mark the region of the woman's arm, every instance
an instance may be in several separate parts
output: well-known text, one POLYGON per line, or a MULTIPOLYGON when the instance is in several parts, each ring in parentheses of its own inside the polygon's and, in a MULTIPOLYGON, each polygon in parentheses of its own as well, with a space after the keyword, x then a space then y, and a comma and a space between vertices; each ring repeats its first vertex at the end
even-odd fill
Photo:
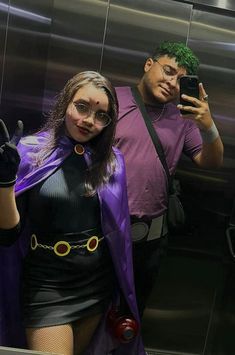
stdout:
POLYGON ((14 191, 14 186, 10 186, 12 187, 4 188, 0 188, 0 211, 1 209, 0 218, 0 228, 3 229, 9 229, 13 228, 18 224, 20 219, 18 210, 16 204, 15 196, 14 191))

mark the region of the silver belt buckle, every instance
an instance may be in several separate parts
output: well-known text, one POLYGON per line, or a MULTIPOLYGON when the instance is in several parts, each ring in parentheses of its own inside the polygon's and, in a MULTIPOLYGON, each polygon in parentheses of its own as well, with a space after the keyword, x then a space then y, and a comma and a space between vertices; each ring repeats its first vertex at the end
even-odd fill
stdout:
POLYGON ((138 242, 142 240, 147 236, 149 229, 149 227, 147 223, 143 222, 136 222, 131 225, 131 233, 133 242, 138 242))
POLYGON ((164 215, 157 217, 153 219, 150 227, 149 230, 147 241, 158 239, 162 236, 163 221, 164 215))

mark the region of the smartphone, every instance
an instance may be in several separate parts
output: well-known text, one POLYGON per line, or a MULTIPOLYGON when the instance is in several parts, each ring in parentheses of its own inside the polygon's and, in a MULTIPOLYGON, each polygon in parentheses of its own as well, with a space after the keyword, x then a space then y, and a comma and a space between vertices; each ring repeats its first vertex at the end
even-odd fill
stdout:
MULTIPOLYGON (((185 75, 180 78, 180 104, 184 106, 194 106, 193 104, 188 101, 184 100, 181 96, 183 94, 187 94, 185 95, 195 97, 199 99, 199 81, 198 76, 194 75, 185 75)), ((180 109, 181 114, 189 114, 189 112, 181 110, 180 109)))

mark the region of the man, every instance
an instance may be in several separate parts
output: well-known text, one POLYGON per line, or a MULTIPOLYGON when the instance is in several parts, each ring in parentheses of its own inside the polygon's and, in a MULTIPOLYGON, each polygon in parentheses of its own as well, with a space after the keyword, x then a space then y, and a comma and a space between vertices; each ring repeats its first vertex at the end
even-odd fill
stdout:
MULTIPOLYGON (((162 144, 170 174, 174 174, 182 153, 186 154, 197 166, 204 168, 220 167, 223 160, 223 145, 209 109, 208 97, 201 82, 199 86, 199 99, 183 95, 183 99, 195 105, 195 107, 190 106, 175 105, 174 101, 179 98, 179 78, 187 74, 195 75, 199 65, 199 61, 192 51, 182 43, 163 42, 156 50, 154 54, 146 60, 144 67, 144 73, 137 87, 159 138, 162 144), (185 111, 186 115, 181 115, 180 110, 185 111)), ((132 231, 134 250, 134 266, 137 297, 140 314, 142 315, 149 295, 152 289, 158 270, 160 259, 166 248, 167 240, 167 231, 164 225, 164 218, 167 208, 167 177, 148 132, 143 118, 132 94, 130 87, 116 87, 119 104, 119 119, 116 132, 116 145, 124 154, 126 165, 128 197, 132 226, 132 231)))

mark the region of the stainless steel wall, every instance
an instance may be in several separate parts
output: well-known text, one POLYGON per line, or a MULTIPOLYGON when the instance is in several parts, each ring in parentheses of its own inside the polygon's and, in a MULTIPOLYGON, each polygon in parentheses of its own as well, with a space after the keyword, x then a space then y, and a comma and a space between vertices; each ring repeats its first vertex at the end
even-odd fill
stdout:
POLYGON ((12 131, 17 119, 22 119, 27 130, 38 127, 41 119, 42 106, 44 91, 46 72, 48 47, 49 45, 51 21, 52 0, 43 1, 37 0, 32 1, 28 0, 13 0, 4 2, 1 0, 0 5, 1 14, 5 17, 1 23, 1 36, 3 39, 1 42, 2 51, 1 76, 2 80, 0 116, 7 121, 10 128, 12 131), (4 44, 4 31, 6 40, 4 44))
MULTIPOLYGON (((179 350, 180 355, 188 350, 195 354, 214 355, 226 354, 231 355, 230 346, 228 352, 224 351, 224 338, 215 336, 221 344, 215 344, 218 350, 209 350, 207 345, 218 319, 214 301, 219 293, 225 296, 219 288, 225 285, 234 285, 234 270, 231 271, 232 281, 219 276, 222 266, 230 264, 224 256, 226 252, 225 223, 230 214, 235 196, 235 137, 235 20, 235 2, 231 0, 177 0, 17 0, 1 0, 0 5, 0 117, 6 121, 12 133, 17 119, 23 119, 25 126, 25 132, 39 128, 43 121, 44 115, 49 109, 54 97, 72 75, 82 70, 98 70, 109 77, 115 85, 136 84, 141 75, 145 59, 162 40, 182 41, 188 44, 200 58, 201 63, 199 75, 209 95, 212 112, 222 136, 225 147, 225 161, 222 169, 208 171, 195 168, 189 160, 182 159, 178 171, 185 193, 187 210, 195 219, 198 224, 191 238, 183 236, 181 241, 177 238, 175 250, 185 252, 187 257, 186 264, 179 254, 172 259, 168 258, 169 272, 163 268, 161 289, 156 291, 159 298, 157 318, 159 322, 156 328, 156 319, 151 323, 148 318, 145 333, 146 344, 157 342, 157 346, 163 349, 179 350), (207 259, 209 252, 216 265, 201 261, 201 254, 207 259), (196 254, 198 263, 191 257, 192 268, 188 259, 189 251, 196 254), (168 298, 171 305, 172 297, 174 306, 168 313, 168 298), (166 316, 167 325, 164 327, 161 317, 166 316), (183 331, 179 328, 186 314, 183 331), (210 285, 206 298, 205 285, 210 285), (187 277, 182 278, 187 270, 187 277)), ((234 290, 227 287, 230 307, 225 317, 232 315, 229 320, 229 342, 234 331, 234 290)), ((217 306, 221 310, 221 302, 217 306)))
POLYGON ((219 9, 219 11, 228 10, 234 11, 235 9, 235 2, 232 0, 174 0, 182 3, 184 3, 182 2, 189 3, 196 5, 198 4, 203 6, 206 7, 212 7, 215 9, 219 9))
POLYGON ((7 0, 0 2, 0 68, 2 68, 0 82, 0 98, 1 100, 2 93, 3 75, 4 71, 5 57, 5 52, 6 38, 8 23, 8 15, 9 9, 8 2, 7 0))
POLYGON ((123 85, 137 82, 143 72, 143 65, 146 59, 149 54, 161 40, 173 40, 186 42, 190 24, 190 19, 192 7, 191 5, 176 3, 173 5, 172 1, 166 0, 152 1, 154 0, 136 1, 126 0, 128 1, 112 0, 110 6, 105 41, 103 61, 102 62, 102 70, 105 75, 109 76, 116 85, 123 85))
POLYGON ((231 197, 234 198, 235 190, 235 176, 234 172, 235 164, 234 156, 235 134, 235 68, 234 64, 235 54, 235 24, 234 17, 228 12, 223 13, 210 11, 201 7, 195 6, 192 13, 191 23, 188 41, 188 45, 192 48, 199 57, 201 63, 199 72, 199 76, 205 86, 210 99, 210 107, 217 125, 221 134, 225 148, 224 165, 222 169, 214 171, 204 171, 196 168, 192 165, 183 160, 179 168, 180 177, 203 192, 205 202, 204 206, 214 210, 222 214, 226 214, 229 209, 226 200, 231 197))
POLYGON ((108 2, 100 0, 80 0, 82 1, 72 0, 68 1, 64 0, 54 0, 52 29, 48 59, 48 63, 46 85, 44 96, 44 110, 47 111, 51 101, 57 91, 61 89, 69 78, 76 73, 83 70, 100 70, 102 56, 104 36, 106 28, 106 20, 108 8, 108 2))
MULTIPOLYGON (((223 197, 233 200, 235 194, 234 171, 235 155, 234 151, 235 111, 234 89, 235 29, 235 4, 231 1, 209 0, 180 1, 166 0, 49 0, 0 0, 0 55, 1 80, 0 95, 1 103, 0 116, 5 119, 12 130, 16 120, 21 118, 25 122, 26 132, 39 127, 43 121, 43 113, 48 111, 55 95, 72 75, 85 69, 98 70, 109 77, 115 85, 135 84, 142 74, 142 70, 145 59, 158 43, 164 40, 181 40, 188 44, 200 58, 201 62, 199 75, 209 93, 211 108, 225 145, 225 163, 223 168, 217 171, 207 171, 196 169, 187 159, 182 159, 178 173, 183 182, 196 189, 212 192, 207 201, 212 201, 210 208, 215 206, 212 196, 216 190, 223 197)), ((219 201, 216 206, 219 213, 227 213, 229 206, 219 208, 219 201)))

